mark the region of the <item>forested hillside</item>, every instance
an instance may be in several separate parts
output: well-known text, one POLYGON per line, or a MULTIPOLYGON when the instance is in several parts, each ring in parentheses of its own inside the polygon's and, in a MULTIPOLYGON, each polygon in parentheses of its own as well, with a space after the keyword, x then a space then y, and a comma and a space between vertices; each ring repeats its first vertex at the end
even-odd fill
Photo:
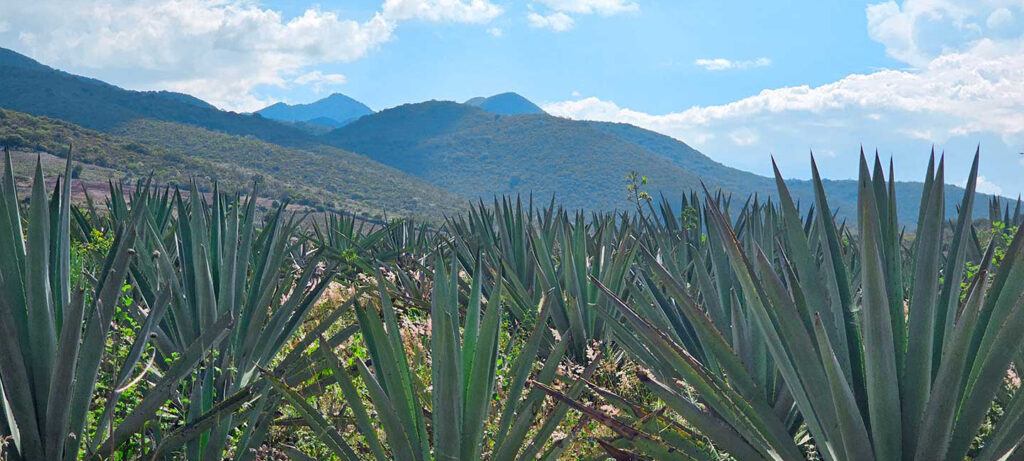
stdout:
POLYGON ((249 189, 254 180, 259 180, 262 194, 274 199, 290 198, 295 203, 312 207, 352 212, 365 217, 380 217, 385 210, 394 216, 440 216, 460 209, 467 200, 360 156, 329 147, 318 147, 316 152, 284 147, 253 138, 229 135, 186 125, 148 120, 137 120, 121 126, 112 134, 89 130, 67 122, 0 109, 0 144, 18 149, 65 155, 69 146, 73 146, 75 160, 107 168, 113 179, 137 180, 152 175, 158 183, 186 185, 193 176, 204 186, 217 179, 223 189, 249 189))

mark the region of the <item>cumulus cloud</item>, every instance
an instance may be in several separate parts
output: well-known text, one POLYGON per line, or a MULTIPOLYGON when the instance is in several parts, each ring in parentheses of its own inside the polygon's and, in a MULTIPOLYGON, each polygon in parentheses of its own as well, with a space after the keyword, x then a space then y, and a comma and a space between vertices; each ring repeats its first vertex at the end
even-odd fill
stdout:
POLYGON ((758 67, 765 67, 771 65, 771 60, 764 57, 751 60, 741 60, 739 61, 722 58, 706 59, 698 59, 694 61, 694 64, 707 70, 713 71, 726 70, 746 69, 758 67))
POLYGON ((502 9, 486 0, 387 0, 379 13, 358 20, 340 17, 335 12, 313 7, 292 18, 250 0, 139 0, 127 3, 110 0, 49 0, 45 2, 0 1, 0 24, 17 24, 16 28, 0 26, 0 42, 54 67, 116 83, 131 89, 166 89, 193 94, 221 108, 244 111, 257 109, 271 102, 256 95, 259 86, 287 87, 291 84, 338 85, 345 80, 338 74, 317 74, 313 67, 327 63, 346 63, 363 58, 393 38, 399 21, 415 19, 439 22, 482 23, 502 13, 502 9))
POLYGON ((561 12, 557 12, 546 16, 533 12, 527 13, 527 19, 530 26, 534 28, 546 28, 556 32, 561 32, 569 30, 574 26, 574 22, 573 18, 561 12))
MULTIPOLYGON (((985 176, 979 175, 977 178, 976 189, 978 192, 988 194, 999 195, 1003 195, 1003 189, 997 185, 988 180, 985 176)), ((967 181, 965 179, 959 183, 958 186, 965 187, 967 181)))
POLYGON ((599 14, 604 16, 608 16, 628 12, 635 12, 639 10, 639 6, 633 2, 625 0, 538 0, 538 2, 555 11, 567 13, 582 14, 599 14))
POLYGON ((1020 39, 1022 27, 1012 27, 1016 21, 1014 11, 1020 12, 1024 4, 1018 0, 981 1, 963 0, 906 0, 900 4, 890 1, 870 5, 866 8, 869 37, 885 46, 887 54, 914 66, 923 66, 939 56, 954 52, 962 52, 976 46, 978 42, 990 39, 1020 39), (1016 30, 1007 34, 997 29, 1016 30))
POLYGON ((501 37, 503 34, 503 30, 500 28, 496 27, 492 27, 487 29, 488 34, 489 34, 494 37, 501 37))
POLYGON ((503 9, 487 0, 386 0, 383 6, 383 14, 386 18, 399 21, 404 20, 416 19, 434 22, 486 23, 503 13, 503 9))
MULTIPOLYGON (((1024 28, 1001 26, 1001 32, 991 31, 986 23, 998 7, 983 8, 968 0, 905 1, 901 6, 891 2, 873 5, 867 9, 870 36, 886 46, 887 53, 911 65, 909 69, 886 69, 864 74, 853 74, 822 86, 796 86, 763 90, 757 94, 724 104, 692 107, 678 112, 654 114, 619 106, 612 101, 589 97, 544 105, 548 113, 571 118, 626 122, 674 136, 731 165, 764 173, 771 172, 766 153, 804 166, 808 150, 853 153, 860 143, 902 152, 901 161, 917 166, 933 142, 949 148, 960 162, 966 162, 980 141, 988 166, 987 181, 1008 190, 1023 188, 1013 179, 1022 173, 1013 157, 1024 147, 1024 28), (931 29, 937 21, 964 35, 957 41, 941 38, 937 46, 931 29), (1009 163, 1015 168, 998 168, 1009 163)), ((819 165, 836 177, 851 177, 848 156, 833 161, 819 158, 819 165)), ((1012 22, 1020 16, 1024 3, 1001 2, 1011 15, 998 14, 1012 22)))
POLYGON ((846 118, 845 111, 855 109, 865 118, 880 120, 883 113, 894 111, 952 117, 958 120, 935 135, 944 137, 978 131, 989 131, 1009 135, 1020 134, 1024 129, 1024 49, 1019 47, 1001 56, 993 56, 995 44, 984 42, 973 53, 956 53, 938 58, 921 71, 884 70, 868 74, 853 74, 835 82, 815 87, 799 86, 763 90, 759 94, 722 105, 695 107, 676 113, 653 115, 618 107, 615 103, 594 98, 551 104, 551 109, 561 115, 576 117, 583 115, 621 119, 661 127, 698 127, 726 121, 772 114, 803 113, 819 116, 846 118))
POLYGON ((5 40, 35 58, 57 67, 111 81, 135 89, 167 89, 194 94, 220 107, 242 110, 255 109, 267 103, 253 95, 252 90, 259 85, 287 86, 290 79, 312 65, 328 62, 349 62, 361 58, 393 38, 395 23, 377 14, 363 21, 342 18, 333 12, 312 8, 291 19, 285 19, 281 13, 244 1, 172 0, 143 0, 122 4, 106 0, 54 0, 46 2, 0 2, 0 15, 19 26, 5 40))

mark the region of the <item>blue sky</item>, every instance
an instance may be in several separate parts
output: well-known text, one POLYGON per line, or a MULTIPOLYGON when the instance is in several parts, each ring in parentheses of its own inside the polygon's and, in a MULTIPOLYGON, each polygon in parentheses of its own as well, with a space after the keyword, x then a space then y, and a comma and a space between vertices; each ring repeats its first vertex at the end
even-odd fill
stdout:
MULTIPOLYGON (((459 100, 513 90, 541 104, 572 98, 573 92, 608 99, 648 112, 667 112, 695 105, 723 104, 758 92, 764 88, 831 82, 851 73, 900 65, 885 55, 884 47, 866 36, 865 4, 854 2, 787 1, 783 2, 734 2, 737 7, 723 8, 716 2, 676 1, 635 2, 638 9, 608 16, 597 14, 575 16, 573 29, 561 32, 531 27, 526 14, 545 11, 543 5, 524 2, 499 3, 505 12, 486 24, 440 24, 424 21, 405 22, 396 29, 394 39, 366 58, 353 62, 322 65, 324 72, 345 74, 348 82, 335 88, 378 109, 431 98, 459 100), (712 72, 695 65, 694 60, 724 57, 739 60, 770 59, 771 65, 740 72, 712 72), (499 38, 490 34, 494 28, 501 30, 499 38)), ((334 9, 353 18, 369 18, 380 9, 380 1, 365 0, 356 2, 321 3, 323 9, 334 9)), ((268 97, 299 101, 316 98, 309 88, 263 88, 257 90, 268 97)), ((266 3, 292 16, 305 11, 294 1, 266 3)))
POLYGON ((899 179, 921 178, 931 145, 948 154, 947 182, 962 182, 975 147, 982 145, 982 190, 1014 196, 1024 191, 1024 161, 1018 153, 1024 151, 1024 0, 780 1, 707 2, 658 0, 358 0, 325 2, 226 0, 53 0, 49 2, 0 2, 0 43, 54 66, 134 89, 170 89, 195 94, 225 109, 252 110, 276 101, 309 102, 337 90, 379 109, 430 99, 464 100, 475 96, 515 90, 559 117, 629 122, 682 139, 723 163, 763 174, 770 173, 770 154, 775 156, 787 177, 808 177, 808 152, 813 149, 826 177, 853 178, 859 145, 895 157, 899 179))

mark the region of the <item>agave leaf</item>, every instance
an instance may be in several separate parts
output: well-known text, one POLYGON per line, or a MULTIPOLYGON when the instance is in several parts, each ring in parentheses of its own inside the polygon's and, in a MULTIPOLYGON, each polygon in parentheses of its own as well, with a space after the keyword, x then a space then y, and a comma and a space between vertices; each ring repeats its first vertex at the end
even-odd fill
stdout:
POLYGON ((32 400, 32 389, 27 366, 22 359, 23 353, 19 342, 9 298, 0 295, 0 344, 5 352, 0 354, 0 375, 3 379, 3 408, 10 413, 6 416, 18 451, 28 457, 43 457, 42 435, 38 431, 39 423, 32 400))
POLYGON ((901 419, 895 346, 893 340, 893 330, 882 251, 883 237, 880 233, 884 229, 875 201, 877 193, 872 190, 866 161, 862 155, 859 185, 859 222, 862 235, 860 252, 863 266, 862 273, 865 368, 869 416, 873 444, 876 459, 885 460, 901 458, 902 431, 899 423, 901 419))
POLYGON ((862 415, 866 415, 867 397, 866 399, 863 370, 863 351, 859 326, 855 313, 852 299, 849 274, 843 258, 840 238, 834 220, 828 215, 829 207, 823 184, 814 159, 812 155, 811 159, 812 173, 812 180, 815 196, 815 205, 818 210, 817 221, 826 248, 822 251, 825 266, 832 268, 824 271, 830 287, 830 295, 833 303, 838 302, 841 308, 846 332, 847 348, 850 359, 850 379, 862 415))
MULTIPOLYGON (((418 429, 424 424, 421 411, 415 401, 404 350, 395 351, 387 334, 399 335, 398 330, 394 328, 385 334, 382 322, 375 312, 369 314, 358 302, 355 306, 360 326, 363 332, 363 337, 371 356, 376 373, 376 377, 373 381, 379 389, 380 394, 387 397, 387 402, 392 405, 396 415, 395 421, 401 423, 405 429, 400 431, 394 428, 386 432, 390 435, 394 431, 396 436, 400 433, 420 449, 413 451, 411 446, 407 452, 415 456, 410 459, 424 459, 428 453, 426 435, 418 429)), ((392 309, 386 294, 381 293, 382 309, 387 310, 392 309)), ((381 408, 381 404, 375 398, 375 406, 381 408)), ((399 442, 388 440, 393 447, 399 442)))
POLYGON ((269 375, 264 376, 305 419, 319 440, 327 445, 336 456, 349 461, 359 461, 359 457, 329 422, 320 415, 318 411, 311 406, 302 395, 287 386, 278 379, 269 375))
POLYGON ((1020 293, 1021 277, 1024 255, 1020 241, 1024 238, 1024 234, 1018 232, 999 270, 1012 272, 1005 284, 992 293, 999 299, 985 326, 981 347, 975 357, 961 402, 961 407, 950 445, 949 456, 961 456, 966 453, 971 440, 984 420, 993 399, 1001 386, 1006 373, 1019 348, 1019 332, 1024 326, 1024 302, 1010 293, 1020 293), (1006 307, 1007 312, 1000 312, 1000 307, 1006 307), (1009 299, 1003 304, 1005 297, 1009 299))
POLYGON ((483 430, 487 423, 487 417, 493 397, 496 367, 502 314, 501 297, 501 285, 499 281, 490 295, 480 331, 479 342, 473 346, 475 355, 472 361, 472 368, 463 370, 470 377, 465 389, 462 422, 460 459, 479 459, 483 444, 483 430))
POLYGON ((369 392, 370 396, 378 415, 381 419, 381 423, 392 451, 392 456, 398 460, 419 460, 423 453, 415 451, 408 431, 409 423, 402 421, 403 416, 399 413, 386 392, 361 360, 356 360, 357 368, 369 392))
MULTIPOLYGON (((550 412, 534 436, 530 444, 522 450, 517 460, 522 461, 535 459, 545 444, 550 440, 553 433, 569 411, 569 405, 560 401, 550 412)), ((603 359, 603 355, 599 352, 581 374, 579 379, 572 384, 566 394, 571 399, 577 399, 585 387, 585 380, 590 379, 603 359)))
MULTIPOLYGON (((760 399, 746 400, 730 388, 723 380, 715 378, 686 351, 671 341, 661 332, 642 319, 639 315, 606 289, 606 293, 641 337, 648 342, 647 348, 656 354, 661 362, 655 370, 667 376, 678 376, 696 389, 703 399, 733 427, 751 440, 763 439, 778 452, 783 459, 799 459, 800 455, 789 435, 775 417, 766 403, 760 399)), ((595 280, 595 284, 604 290, 603 285, 595 280)))
POLYGON ((233 321, 230 315, 225 315, 212 325, 189 346, 167 371, 160 380, 153 385, 142 400, 122 421, 115 429, 107 440, 98 445, 98 450, 93 454, 92 459, 100 459, 104 456, 109 456, 126 440, 141 429, 147 422, 177 389, 180 382, 227 335, 233 321))
MULTIPOLYGON (((514 415, 519 406, 519 401, 525 388, 529 374, 539 352, 541 341, 545 336, 550 310, 547 298, 542 295, 538 308, 539 312, 529 339, 523 346, 513 362, 512 369, 513 370, 504 407, 501 413, 498 428, 495 434, 495 453, 501 447, 508 433, 514 415)), ((549 361, 553 360, 557 363, 561 359, 549 356, 549 361)))
POLYGON ((719 445, 725 450, 738 459, 769 459, 769 454, 773 451, 771 447, 763 444, 760 439, 749 441, 715 416, 700 409, 694 404, 668 386, 645 374, 638 375, 642 383, 669 407, 697 429, 719 445), (760 447, 756 449, 750 443, 757 443, 760 447))
MULTIPOLYGON (((50 251, 50 216, 48 212, 41 162, 37 159, 31 195, 31 205, 28 218, 25 289, 27 302, 29 328, 28 346, 32 359, 29 363, 29 371, 35 395, 42 396, 48 395, 57 343, 53 303, 50 282, 49 257, 50 251)), ((46 398, 34 399, 36 406, 36 413, 41 416, 46 414, 46 398)))
POLYGON ((874 459, 871 443, 854 395, 847 378, 842 375, 843 371, 827 336, 827 332, 821 320, 816 316, 814 326, 819 350, 828 378, 830 391, 835 408, 840 431, 842 435, 844 452, 847 460, 861 460, 868 461, 874 459))
POLYGON ((978 172, 980 153, 980 147, 974 157, 971 169, 964 187, 964 194, 959 208, 959 212, 944 270, 944 279, 935 321, 936 332, 933 354, 933 374, 937 373, 937 367, 940 362, 942 350, 941 346, 952 330, 959 301, 959 287, 963 277, 963 271, 969 234, 973 233, 972 216, 978 172))
POLYGON ((909 307, 907 358, 902 380, 902 423, 905 433, 903 440, 903 451, 909 454, 915 451, 919 426, 930 391, 932 372, 933 345, 935 330, 936 303, 938 298, 939 261, 941 251, 944 205, 944 166, 941 160, 933 181, 936 185, 929 190, 930 195, 923 195, 921 201, 921 219, 918 224, 914 255, 914 274, 912 294, 909 307))
MULTIPOLYGON (((792 301, 785 292, 780 281, 772 274, 762 253, 758 250, 758 262, 761 276, 766 281, 763 285, 756 282, 754 268, 743 253, 736 238, 724 218, 717 209, 712 209, 709 215, 729 254, 729 258, 742 288, 759 332, 765 336, 765 342, 788 387, 820 446, 842 450, 841 439, 833 441, 830 436, 835 432, 836 423, 833 412, 816 389, 822 389, 826 382, 821 364, 800 352, 815 350, 792 301)), ((836 454, 824 452, 828 457, 836 454)))
POLYGON ((388 458, 369 417, 362 399, 358 393, 351 378, 336 355, 327 345, 327 340, 321 337, 318 351, 332 373, 333 378, 341 387, 344 398, 352 410, 357 427, 365 439, 371 452, 378 461, 384 461, 388 458))
POLYGON ((155 461, 163 458, 169 450, 183 445, 188 442, 197 438, 206 431, 213 427, 225 418, 229 418, 235 412, 252 399, 253 395, 253 390, 251 386, 246 386, 231 396, 218 402, 208 411, 194 420, 166 435, 152 452, 151 459, 155 461))
POLYGON ((463 393, 457 342, 458 328, 451 314, 443 311, 435 304, 432 315, 431 355, 433 411, 432 415, 433 431, 433 443, 436 459, 458 461, 462 438, 463 393))
MULTIPOLYGON (((848 375, 851 369, 843 311, 840 300, 827 297, 822 278, 810 243, 800 224, 798 213, 791 196, 773 159, 773 165, 782 213, 784 232, 790 251, 788 254, 795 263, 799 278, 798 286, 804 297, 815 305, 810 311, 822 313, 823 324, 828 332, 842 369, 848 375)), ((811 319, 805 317, 804 322, 810 325, 811 319)))
MULTIPOLYGON (((543 402, 545 394, 537 388, 532 388, 515 415, 514 421, 510 419, 509 429, 495 445, 494 452, 492 459, 496 461, 508 461, 516 459, 516 454, 523 449, 528 432, 532 427, 543 402)), ((536 375, 535 380, 548 383, 554 379, 558 366, 567 353, 568 341, 560 341, 553 348, 540 372, 536 375)), ((547 421, 553 421, 558 416, 552 413, 547 421)))
MULTIPOLYGON (((58 441, 66 438, 68 434, 69 415, 72 401, 67 397, 72 395, 73 385, 72 380, 75 374, 76 360, 79 354, 79 349, 85 306, 85 294, 83 290, 77 290, 64 314, 64 323, 59 341, 58 353, 55 363, 55 371, 48 398, 47 406, 46 425, 44 439, 51 441, 58 441)), ((49 443, 46 447, 46 459, 59 460, 64 457, 63 443, 49 443)), ((69 279, 65 278, 63 283, 69 283, 69 279)))
POLYGON ((764 392, 759 389, 743 366, 734 350, 730 346, 720 332, 714 328, 709 318, 704 314, 696 303, 686 292, 682 284, 670 274, 664 266, 657 262, 651 253, 645 249, 642 253, 657 280, 664 285, 698 335, 702 345, 710 350, 709 356, 714 357, 732 379, 738 391, 748 399, 755 399, 764 392))
POLYGON ((963 381, 965 377, 970 341, 975 331, 986 291, 987 269, 981 269, 971 287, 968 300, 961 315, 947 339, 939 368, 922 419, 916 447, 915 460, 942 459, 947 457, 952 431, 955 423, 959 396, 963 391, 963 381))

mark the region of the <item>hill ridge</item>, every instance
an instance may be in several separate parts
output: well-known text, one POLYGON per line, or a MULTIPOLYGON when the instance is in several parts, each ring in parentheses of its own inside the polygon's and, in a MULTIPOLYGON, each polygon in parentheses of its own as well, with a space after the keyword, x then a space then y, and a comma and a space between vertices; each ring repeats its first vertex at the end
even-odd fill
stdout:
POLYGON ((331 95, 313 102, 298 104, 288 104, 281 101, 254 112, 264 117, 276 120, 295 122, 303 122, 337 128, 365 115, 372 114, 374 111, 361 102, 341 93, 332 93, 331 95))

